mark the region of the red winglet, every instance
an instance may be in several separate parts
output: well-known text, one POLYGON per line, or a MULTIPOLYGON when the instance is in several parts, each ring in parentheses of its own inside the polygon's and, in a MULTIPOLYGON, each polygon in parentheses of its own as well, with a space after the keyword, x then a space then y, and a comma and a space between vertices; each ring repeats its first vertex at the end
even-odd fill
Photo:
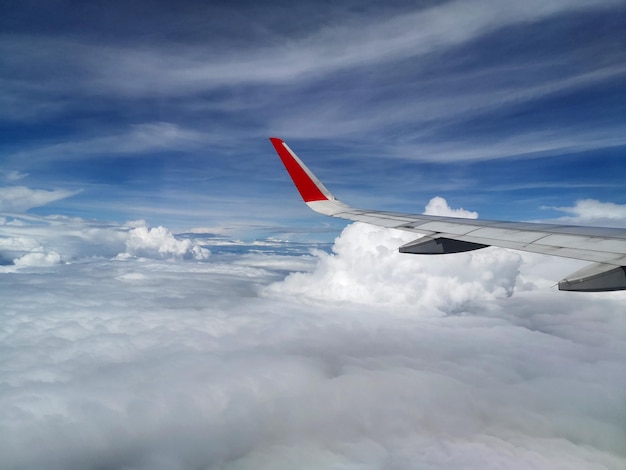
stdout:
POLYGON ((304 201, 308 203, 313 201, 328 200, 328 197, 322 191, 311 177, 301 162, 296 155, 292 153, 282 139, 272 137, 270 140, 297 188, 304 201))

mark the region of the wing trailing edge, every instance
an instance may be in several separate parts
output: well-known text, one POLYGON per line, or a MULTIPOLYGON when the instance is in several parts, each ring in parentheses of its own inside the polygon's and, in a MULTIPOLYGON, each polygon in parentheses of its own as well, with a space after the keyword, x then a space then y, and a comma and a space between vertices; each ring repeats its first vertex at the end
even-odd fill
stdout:
POLYGON ((440 254, 464 252, 492 246, 589 261, 596 263, 565 278, 558 283, 559 290, 589 292, 626 290, 626 229, 520 222, 511 222, 399 213, 354 208, 339 201, 289 147, 284 141, 278 138, 269 138, 304 201, 312 210, 325 215, 418 233, 425 236, 399 248, 400 252, 416 254, 440 254))

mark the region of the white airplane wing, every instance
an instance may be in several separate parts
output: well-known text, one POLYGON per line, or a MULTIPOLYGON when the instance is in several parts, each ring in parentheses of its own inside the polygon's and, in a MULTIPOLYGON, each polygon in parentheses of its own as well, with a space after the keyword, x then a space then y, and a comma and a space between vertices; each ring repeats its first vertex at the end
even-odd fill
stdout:
POLYGON ((373 210, 356 209, 337 200, 333 195, 297 156, 283 140, 276 138, 270 139, 304 201, 313 210, 325 215, 418 233, 424 236, 398 248, 401 253, 424 254, 439 254, 463 252, 493 246, 576 259, 591 261, 593 264, 565 278, 557 284, 560 290, 594 292, 626 289, 626 229, 518 222, 510 222, 398 213, 373 210))

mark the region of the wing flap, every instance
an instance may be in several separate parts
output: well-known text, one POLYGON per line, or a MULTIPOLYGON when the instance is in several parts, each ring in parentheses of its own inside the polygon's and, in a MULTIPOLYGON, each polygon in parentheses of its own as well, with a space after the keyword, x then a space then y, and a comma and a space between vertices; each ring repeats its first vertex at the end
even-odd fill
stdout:
POLYGON ((595 243, 591 240, 579 243, 575 246, 549 245, 541 243, 542 240, 532 243, 525 243, 514 240, 514 238, 504 235, 498 239, 470 236, 451 236, 449 237, 468 242, 491 245, 500 247, 543 254, 583 260, 620 265, 626 264, 626 256, 621 253, 613 251, 600 251, 595 249, 595 243))
POLYGON ((598 263, 586 267, 568 276, 558 283, 559 290, 585 292, 599 292, 621 290, 626 289, 626 268, 622 266, 618 266, 598 263))

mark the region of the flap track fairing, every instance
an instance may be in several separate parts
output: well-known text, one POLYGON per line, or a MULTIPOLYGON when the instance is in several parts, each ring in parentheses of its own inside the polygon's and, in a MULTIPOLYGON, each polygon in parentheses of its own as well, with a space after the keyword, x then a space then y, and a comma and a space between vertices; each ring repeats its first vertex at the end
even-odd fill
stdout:
POLYGON ((466 252, 488 247, 489 245, 480 244, 447 238, 442 237, 436 238, 425 236, 404 245, 399 248, 400 253, 421 254, 442 254, 466 252))

